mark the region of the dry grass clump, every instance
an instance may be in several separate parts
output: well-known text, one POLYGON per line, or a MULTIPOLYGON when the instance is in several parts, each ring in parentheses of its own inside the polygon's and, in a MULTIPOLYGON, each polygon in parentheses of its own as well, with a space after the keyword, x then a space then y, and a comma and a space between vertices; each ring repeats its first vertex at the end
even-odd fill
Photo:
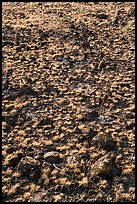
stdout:
POLYGON ((61 194, 53 195, 53 201, 56 202, 61 201, 62 197, 63 197, 63 193, 59 193, 61 194))
POLYGON ((11 185, 9 190, 8 191, 8 195, 12 195, 18 192, 16 191, 19 191, 20 187, 20 183, 16 183, 15 185, 11 185))
POLYGON ((71 185, 71 181, 68 181, 70 180, 66 177, 62 177, 58 179, 58 183, 59 182, 61 186, 71 185))
POLYGON ((82 180, 78 181, 79 185, 82 186, 87 187, 89 182, 89 179, 87 177, 83 177, 82 180))

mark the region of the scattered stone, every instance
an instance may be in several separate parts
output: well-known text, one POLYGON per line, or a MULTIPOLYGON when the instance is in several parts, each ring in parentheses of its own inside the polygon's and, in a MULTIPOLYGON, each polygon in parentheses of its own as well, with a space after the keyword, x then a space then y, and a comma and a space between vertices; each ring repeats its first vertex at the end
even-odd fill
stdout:
POLYGON ((8 79, 4 79, 3 81, 2 79, 2 87, 3 91, 4 89, 8 89, 9 85, 9 83, 8 79))
POLYGON ((92 164, 89 172, 88 173, 88 174, 90 177, 91 178, 95 177, 97 175, 110 179, 114 177, 112 176, 118 175, 118 177, 121 173, 121 170, 115 162, 116 156, 115 158, 113 151, 112 153, 108 153, 103 156, 99 159, 93 164, 92 164))
POLYGON ((53 125, 53 121, 52 118, 48 117, 43 118, 37 125, 40 126, 49 125, 53 125))
POLYGON ((8 154, 16 151, 16 148, 12 146, 11 146, 9 147, 8 147, 6 151, 8 154))
POLYGON ((26 87, 22 88, 18 91, 16 95, 17 95, 16 98, 18 96, 19 97, 23 95, 31 95, 38 96, 38 92, 33 90, 31 87, 26 87))
POLYGON ((11 126, 15 126, 16 122, 18 118, 18 114, 16 113, 17 114, 7 116, 6 118, 6 122, 11 126))
POLYGON ((47 162, 54 163, 58 163, 60 159, 60 155, 59 152, 53 151, 49 152, 47 152, 44 156, 45 161, 47 162))
POLYGON ((135 122, 134 119, 130 119, 132 120, 127 121, 126 129, 128 130, 132 130, 135 126, 135 122))
POLYGON ((3 121, 2 124, 2 130, 6 132, 8 134, 10 131, 10 127, 8 123, 3 121))
POLYGON ((5 111, 10 111, 14 109, 14 104, 10 103, 10 104, 5 105, 5 111))
POLYGON ((108 15, 102 13, 102 14, 97 15, 98 18, 101 19, 107 19, 108 17, 108 15))
POLYGON ((41 40, 47 39, 48 37, 48 32, 43 32, 42 30, 42 33, 40 35, 41 40))
POLYGON ((40 162, 37 160, 29 156, 27 156, 23 158, 22 159, 19 164, 18 166, 18 170, 22 175, 27 176, 32 180, 37 181, 39 179, 40 175, 40 162))
POLYGON ((88 121, 91 122, 98 119, 99 117, 99 115, 97 111, 93 111, 86 113, 82 119, 82 122, 88 121))
POLYGON ((111 136, 97 135, 92 139, 92 141, 94 146, 98 148, 102 148, 108 151, 114 150, 116 147, 116 140, 115 142, 111 136))
POLYGON ((12 75, 13 71, 13 69, 11 68, 9 69, 8 69, 6 74, 7 76, 8 77, 12 75))

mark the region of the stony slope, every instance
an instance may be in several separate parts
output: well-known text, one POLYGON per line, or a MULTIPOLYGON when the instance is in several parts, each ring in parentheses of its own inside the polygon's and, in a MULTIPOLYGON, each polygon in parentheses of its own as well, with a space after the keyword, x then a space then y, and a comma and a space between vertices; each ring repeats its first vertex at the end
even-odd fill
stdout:
POLYGON ((28 2, 2 2, 2 114, 2 180, 3 202, 28 202, 85 201, 98 202, 135 202, 135 196, 135 74, 135 6, 133 2, 94 2, 28 2))

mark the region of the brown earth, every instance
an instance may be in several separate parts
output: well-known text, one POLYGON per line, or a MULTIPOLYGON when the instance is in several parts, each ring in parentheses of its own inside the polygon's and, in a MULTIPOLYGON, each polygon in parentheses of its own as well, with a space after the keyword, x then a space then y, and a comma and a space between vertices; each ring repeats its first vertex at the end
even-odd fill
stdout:
POLYGON ((2 202, 50 202, 62 201, 88 202, 135 202, 135 2, 129 2, 61 2, 2 2, 2 9, 2 132, 2 202))

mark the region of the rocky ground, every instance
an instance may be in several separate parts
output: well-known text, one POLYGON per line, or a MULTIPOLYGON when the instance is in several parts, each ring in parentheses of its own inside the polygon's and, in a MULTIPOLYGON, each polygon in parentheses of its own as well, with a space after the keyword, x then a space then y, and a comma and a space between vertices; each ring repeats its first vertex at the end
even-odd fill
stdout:
POLYGON ((59 201, 80 202, 135 202, 135 2, 129 2, 50 2, 2 2, 2 9, 2 193, 2 202, 55 202, 59 201))

